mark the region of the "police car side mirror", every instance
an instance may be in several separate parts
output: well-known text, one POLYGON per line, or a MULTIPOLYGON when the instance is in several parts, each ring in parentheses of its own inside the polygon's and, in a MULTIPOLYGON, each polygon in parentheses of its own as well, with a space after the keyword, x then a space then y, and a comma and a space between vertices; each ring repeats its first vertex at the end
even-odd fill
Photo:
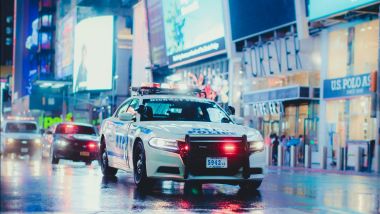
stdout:
POLYGON ((227 108, 227 112, 231 115, 235 115, 235 108, 231 106, 228 106, 227 108))
POLYGON ((237 125, 244 125, 244 118, 234 115, 232 115, 231 118, 237 125))
POLYGON ((119 115, 119 119, 122 121, 132 121, 134 119, 134 115, 130 113, 126 112, 121 113, 119 115))

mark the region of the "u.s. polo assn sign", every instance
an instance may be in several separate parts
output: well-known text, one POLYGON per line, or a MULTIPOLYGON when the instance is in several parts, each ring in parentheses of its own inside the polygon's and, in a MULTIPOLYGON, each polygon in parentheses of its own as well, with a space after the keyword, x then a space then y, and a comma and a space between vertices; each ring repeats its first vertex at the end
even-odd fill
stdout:
POLYGON ((345 77, 341 78, 331 79, 324 80, 324 84, 323 97, 324 99, 328 99, 342 97, 358 96, 365 95, 369 95, 370 93, 371 76, 368 72, 368 74, 365 74, 345 77))

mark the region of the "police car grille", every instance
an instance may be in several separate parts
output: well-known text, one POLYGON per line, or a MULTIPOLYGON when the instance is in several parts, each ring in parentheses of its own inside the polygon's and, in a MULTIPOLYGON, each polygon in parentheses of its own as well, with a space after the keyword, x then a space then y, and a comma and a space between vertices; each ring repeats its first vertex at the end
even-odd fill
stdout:
POLYGON ((245 150, 246 152, 246 146, 242 137, 231 137, 227 138, 217 137, 193 137, 189 139, 190 149, 188 157, 186 166, 189 171, 190 175, 202 176, 200 175, 207 176, 231 176, 237 174, 244 164, 247 156, 245 150), (227 168, 206 168, 206 161, 207 157, 227 157, 227 168), (233 144, 236 148, 233 154, 228 154, 223 150, 223 146, 227 144, 233 144))

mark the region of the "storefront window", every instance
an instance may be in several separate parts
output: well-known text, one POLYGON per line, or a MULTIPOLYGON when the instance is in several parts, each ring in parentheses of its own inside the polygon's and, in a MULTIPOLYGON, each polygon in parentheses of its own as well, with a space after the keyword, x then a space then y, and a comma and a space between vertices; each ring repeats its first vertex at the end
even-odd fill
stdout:
MULTIPOLYGON (((327 128, 329 136, 329 141, 333 140, 333 146, 334 145, 339 146, 343 146, 345 145, 346 131, 346 127, 345 129, 346 123, 345 116, 344 111, 345 113, 345 100, 330 100, 332 101, 327 101, 326 114, 327 124, 328 124, 326 128, 327 128)), ((329 144, 332 143, 332 142, 329 142, 329 144)))
POLYGON ((368 22, 355 26, 354 53, 354 73, 357 74, 369 73, 377 70, 378 62, 378 55, 379 41, 378 37, 379 27, 379 20, 373 20, 375 21, 368 22))
MULTIPOLYGON (((379 31, 379 20, 374 20, 346 28, 329 32, 329 48, 328 71, 328 79, 339 78, 354 75, 367 74, 377 70, 378 65, 379 31)), ((367 141, 375 138, 375 119, 370 117, 371 109, 371 97, 369 93, 363 96, 349 97, 343 96, 334 100, 327 100, 326 110, 327 126, 329 137, 329 143, 333 140, 334 150, 341 146, 346 146, 348 142, 355 141, 367 141)))
POLYGON ((284 75, 269 76, 264 78, 256 78, 249 84, 252 88, 247 89, 247 91, 253 90, 251 91, 266 89, 275 88, 279 88, 289 86, 304 86, 319 87, 320 80, 320 76, 319 72, 301 71, 295 73, 284 75))
POLYGON ((306 121, 309 116, 309 108, 307 104, 303 105, 300 105, 299 107, 299 111, 298 126, 298 130, 297 137, 306 133, 303 132, 307 130, 305 130, 305 125, 306 121))
POLYGON ((355 141, 356 140, 370 140, 375 138, 375 132, 374 134, 375 124, 374 119, 370 117, 371 99, 370 97, 360 97, 352 99, 351 98, 350 107, 350 123, 349 140, 355 141))
POLYGON ((344 29, 340 30, 334 31, 329 34, 329 49, 328 72, 328 78, 336 78, 346 76, 347 72, 347 68, 348 48, 348 31, 347 29, 344 29))
POLYGON ((284 130, 286 135, 288 136, 299 137, 297 136, 296 135, 296 110, 297 112, 296 108, 298 107, 294 106, 287 106, 285 109, 285 123, 284 130))

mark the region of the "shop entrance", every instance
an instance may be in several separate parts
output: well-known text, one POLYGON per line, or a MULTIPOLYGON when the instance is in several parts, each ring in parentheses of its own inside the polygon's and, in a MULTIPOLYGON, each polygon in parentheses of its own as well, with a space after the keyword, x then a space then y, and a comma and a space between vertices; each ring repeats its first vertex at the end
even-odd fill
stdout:
POLYGON ((280 121, 278 120, 264 120, 263 123, 263 136, 270 136, 272 134, 276 134, 278 137, 280 134, 280 121))
POLYGON ((313 117, 309 118, 305 118, 304 121, 304 132, 303 137, 304 135, 304 140, 305 144, 311 145, 312 151, 318 151, 318 147, 317 143, 318 143, 317 139, 318 133, 318 118, 316 117, 313 117))

